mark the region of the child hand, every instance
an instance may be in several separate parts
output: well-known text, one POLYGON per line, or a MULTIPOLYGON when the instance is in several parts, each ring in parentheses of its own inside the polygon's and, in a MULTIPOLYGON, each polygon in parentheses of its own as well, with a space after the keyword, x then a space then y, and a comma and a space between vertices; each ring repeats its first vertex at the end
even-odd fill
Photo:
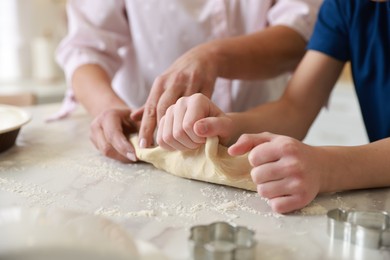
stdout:
POLYGON ((252 166, 251 175, 252 179, 257 186, 257 190, 259 195, 269 200, 269 204, 274 212, 285 213, 302 208, 310 203, 320 191, 320 171, 318 157, 315 148, 307 145, 295 139, 285 136, 277 135, 269 133, 261 133, 259 134, 245 134, 240 137, 236 143, 229 148, 228 153, 234 156, 243 154, 249 151, 249 161, 252 166))
POLYGON ((217 77, 217 68, 215 59, 211 52, 213 48, 209 48, 207 44, 202 44, 188 51, 180 57, 162 74, 155 80, 148 98, 144 106, 136 111, 132 113, 132 119, 137 120, 142 119, 139 133, 139 137, 145 140, 146 148, 152 143, 154 131, 169 107, 174 104, 180 97, 187 96, 197 93, 201 93, 209 97, 211 97, 217 77))
POLYGON ((210 99, 203 95, 198 93, 188 97, 182 97, 175 104, 170 107, 160 121, 156 139, 158 144, 162 147, 168 150, 186 150, 195 149, 206 142, 206 137, 219 136, 220 138, 220 142, 229 137, 232 129, 232 120, 219 109, 210 99))

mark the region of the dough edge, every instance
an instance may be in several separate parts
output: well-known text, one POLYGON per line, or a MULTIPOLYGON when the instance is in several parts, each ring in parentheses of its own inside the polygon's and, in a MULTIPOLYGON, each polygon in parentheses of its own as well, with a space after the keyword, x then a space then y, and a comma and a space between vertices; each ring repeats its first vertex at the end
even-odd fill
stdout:
POLYGON ((248 154, 234 157, 229 155, 226 147, 218 143, 218 137, 208 138, 205 144, 195 150, 187 151, 168 151, 158 146, 151 148, 140 148, 138 145, 138 135, 132 135, 129 140, 134 146, 137 158, 142 161, 152 164, 157 168, 165 171, 176 176, 217 184, 229 186, 256 192, 256 187, 251 178, 250 173, 251 167, 248 160, 248 154))

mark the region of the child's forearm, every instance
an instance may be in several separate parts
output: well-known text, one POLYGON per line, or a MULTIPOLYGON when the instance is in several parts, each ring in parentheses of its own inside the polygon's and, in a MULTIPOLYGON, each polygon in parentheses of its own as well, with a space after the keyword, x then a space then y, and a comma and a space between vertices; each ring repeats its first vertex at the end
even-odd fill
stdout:
POLYGON ((241 113, 229 113, 228 115, 232 118, 234 127, 232 138, 230 144, 237 140, 239 136, 245 133, 252 133, 271 132, 277 134, 286 135, 301 140, 305 137, 309 129, 313 119, 306 116, 306 114, 298 110, 294 111, 291 106, 285 106, 283 99, 278 101, 267 103, 249 111, 241 113))
POLYGON ((321 172, 321 185, 320 192, 330 192, 357 189, 363 189, 390 186, 390 165, 388 156, 390 153, 390 137, 370 144, 351 147, 317 147, 321 150, 318 157, 318 165, 323 165, 326 170, 321 172))

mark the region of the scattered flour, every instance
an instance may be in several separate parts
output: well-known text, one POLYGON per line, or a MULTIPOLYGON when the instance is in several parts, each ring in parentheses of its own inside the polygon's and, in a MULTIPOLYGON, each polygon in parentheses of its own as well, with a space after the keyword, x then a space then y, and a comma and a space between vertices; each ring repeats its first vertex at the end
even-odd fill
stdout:
MULTIPOLYGON (((199 189, 200 197, 191 203, 183 194, 178 194, 177 199, 173 204, 166 202, 162 202, 152 194, 144 194, 142 204, 144 207, 137 211, 127 211, 120 206, 114 205, 107 207, 102 207, 95 210, 95 214, 102 215, 109 217, 119 217, 123 218, 142 217, 152 218, 159 220, 170 217, 178 217, 190 222, 192 222, 208 212, 212 212, 222 215, 229 221, 239 218, 241 213, 247 213, 264 217, 280 218, 285 216, 272 212, 265 212, 257 208, 257 201, 264 199, 258 196, 257 193, 244 190, 232 190, 228 187, 213 185, 208 185, 199 189)), ((67 161, 58 161, 57 167, 64 167, 70 172, 74 171, 83 173, 83 178, 88 178, 94 181, 107 181, 113 183, 118 183, 131 182, 136 178, 142 178, 146 183, 152 178, 150 174, 154 168, 145 168, 145 165, 130 165, 132 174, 125 168, 110 160, 94 156, 80 160, 80 158, 68 158, 67 161)), ((78 201, 84 197, 76 195, 78 190, 84 190, 89 182, 81 182, 79 186, 74 186, 75 192, 72 193, 72 198, 68 198, 67 194, 57 194, 44 189, 37 185, 8 180, 4 178, 0 178, 0 189, 13 193, 16 193, 25 198, 33 205, 65 207, 75 205, 81 206, 89 201, 78 201)), ((14 171, 23 171, 26 169, 12 161, 4 161, 0 163, 0 171, 4 171, 12 169, 14 171)), ((305 215, 319 214, 326 209, 318 205, 312 205, 300 211, 305 215)), ((47 161, 41 160, 37 167, 48 169, 47 161)), ((122 205, 122 197, 116 197, 113 203, 122 205)), ((24 158, 25 162, 30 159, 24 158)))
POLYGON ((220 204, 215 208, 219 211, 224 211, 224 212, 229 210, 233 210, 237 209, 238 205, 237 206, 237 201, 225 201, 221 204, 220 204))
POLYGON ((153 210, 146 210, 122 212, 119 208, 108 209, 101 207, 94 212, 94 214, 99 215, 101 215, 107 217, 119 217, 123 218, 134 217, 154 217, 156 216, 156 212, 153 210))
POLYGON ((311 215, 309 216, 316 215, 325 215, 327 213, 327 209, 324 207, 316 203, 312 203, 305 207, 300 210, 300 211, 302 214, 303 215, 311 215))
POLYGON ((24 198, 28 199, 29 203, 35 206, 48 206, 54 202, 54 196, 51 195, 48 190, 42 188, 37 185, 26 183, 19 182, 11 180, 4 178, 0 178, 0 189, 6 192, 15 193, 24 198))
POLYGON ((339 196, 331 200, 336 204, 338 208, 342 208, 347 209, 349 208, 347 203, 344 202, 342 198, 342 197, 339 196))

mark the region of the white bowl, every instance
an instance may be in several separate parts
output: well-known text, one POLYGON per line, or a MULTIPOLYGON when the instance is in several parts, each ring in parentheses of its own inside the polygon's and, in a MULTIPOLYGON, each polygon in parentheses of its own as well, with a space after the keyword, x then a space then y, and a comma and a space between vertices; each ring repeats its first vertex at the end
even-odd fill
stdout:
POLYGON ((31 119, 31 115, 22 109, 18 107, 8 105, 4 105, 0 104, 0 152, 6 151, 14 145, 17 137, 22 126, 29 122, 31 119))

